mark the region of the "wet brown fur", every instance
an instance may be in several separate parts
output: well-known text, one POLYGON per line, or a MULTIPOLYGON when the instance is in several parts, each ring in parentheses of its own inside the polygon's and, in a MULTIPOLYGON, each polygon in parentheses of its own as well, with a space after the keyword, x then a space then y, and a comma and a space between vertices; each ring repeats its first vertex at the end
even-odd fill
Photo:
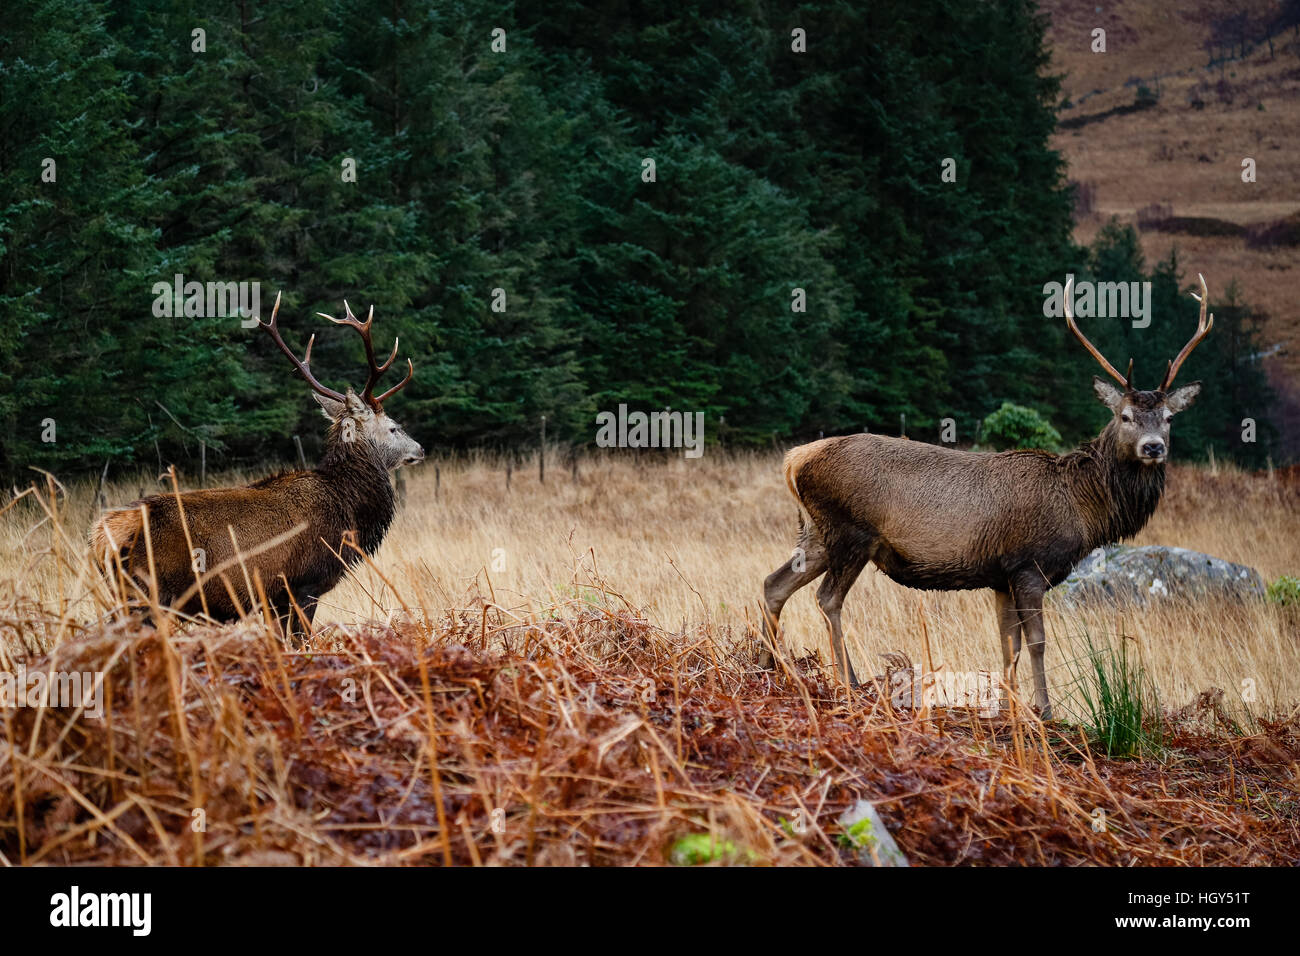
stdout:
MULTIPOLYGON (((390 526, 396 506, 388 474, 370 441, 341 441, 337 422, 332 426, 324 457, 315 469, 276 474, 245 487, 185 492, 180 497, 192 547, 205 549, 205 568, 211 572, 236 555, 228 528, 232 528, 245 561, 208 580, 204 587, 209 615, 222 622, 238 618, 240 611, 260 608, 260 597, 248 594, 243 570, 246 566, 250 580, 260 581, 275 615, 295 630, 302 623, 293 615, 290 594, 310 624, 319 598, 334 587, 361 555, 344 541, 351 535, 362 550, 374 555, 390 526), (260 545, 290 531, 301 522, 306 529, 264 552, 248 555, 260 545), (237 607, 222 577, 236 593, 237 607)), ((149 595, 149 564, 140 506, 147 511, 160 603, 172 607, 196 582, 176 495, 155 495, 103 515, 91 531, 92 553, 110 578, 116 575, 115 551, 124 569, 145 595, 149 595)), ((202 601, 196 593, 178 608, 192 615, 202 611, 202 601)))
POLYGON ((827 549, 856 551, 902 585, 929 590, 955 590, 988 587, 1006 590, 1018 577, 1037 572, 1050 586, 1060 582, 1083 556, 1099 545, 1136 535, 1154 512, 1165 484, 1165 466, 1116 461, 1110 427, 1096 439, 1063 456, 1031 450, 981 454, 869 434, 827 439, 793 451, 786 462, 787 480, 827 549))
POLYGON ((867 433, 826 439, 792 449, 785 458, 785 481, 801 509, 797 553, 765 581, 764 664, 777 650, 776 626, 783 606, 791 594, 825 574, 817 599, 829 625, 837 661, 849 683, 857 683, 843 646, 839 612, 845 596, 868 561, 899 584, 926 590, 994 589, 1006 667, 1010 673, 1025 635, 1034 667, 1035 703, 1050 716, 1043 665, 1042 598, 1047 589, 1063 580, 1082 557, 1098 546, 1137 535, 1155 511, 1165 485, 1165 463, 1142 463, 1134 447, 1147 435, 1168 442, 1169 411, 1179 411, 1193 401, 1200 383, 1173 392, 1116 390, 1096 379, 1097 396, 1114 410, 1114 417, 1095 439, 1064 455, 1023 450, 982 454, 867 433))

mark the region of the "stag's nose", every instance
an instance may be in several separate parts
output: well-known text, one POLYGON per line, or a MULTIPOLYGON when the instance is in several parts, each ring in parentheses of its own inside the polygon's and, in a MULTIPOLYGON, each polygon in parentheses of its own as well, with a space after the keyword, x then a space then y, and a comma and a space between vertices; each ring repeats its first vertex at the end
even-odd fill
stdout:
POLYGON ((1150 459, 1162 459, 1165 455, 1165 445, 1162 441, 1157 440, 1144 442, 1141 447, 1142 457, 1150 459))

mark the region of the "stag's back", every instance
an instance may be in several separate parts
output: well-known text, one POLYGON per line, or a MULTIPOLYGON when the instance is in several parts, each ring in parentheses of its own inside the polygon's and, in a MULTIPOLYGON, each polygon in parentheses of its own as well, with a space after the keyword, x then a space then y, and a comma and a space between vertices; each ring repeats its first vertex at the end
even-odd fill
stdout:
POLYGON ((865 434, 826 439, 790 450, 785 463, 787 483, 826 540, 861 541, 879 566, 898 580, 923 587, 982 586, 1003 580, 1008 562, 1023 554, 1062 551, 1068 564, 1087 536, 1055 455, 1033 451, 981 454, 885 436, 865 434))

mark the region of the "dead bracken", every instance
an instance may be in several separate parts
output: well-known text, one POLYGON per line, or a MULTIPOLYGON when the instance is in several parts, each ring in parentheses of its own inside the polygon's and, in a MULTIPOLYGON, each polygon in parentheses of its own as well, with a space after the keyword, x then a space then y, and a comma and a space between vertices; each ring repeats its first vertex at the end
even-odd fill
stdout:
POLYGON ((1295 719, 1261 723, 1264 732, 1244 737, 1216 724, 1213 694, 1180 714, 1160 758, 1112 761, 1091 749, 1077 727, 1039 722, 1020 707, 994 721, 965 710, 891 711, 888 694, 846 694, 813 659, 793 661, 771 673, 753 666, 753 636, 701 628, 673 633, 655 627, 610 592, 600 589, 544 613, 512 614, 485 601, 418 623, 331 629, 293 652, 259 622, 155 630, 134 621, 97 625, 25 666, 105 674, 104 717, 92 719, 75 709, 9 708, 0 713, 0 862, 36 864, 246 864, 667 865, 684 858, 672 848, 690 834, 712 834, 716 851, 685 855, 715 865, 857 865, 852 836, 839 832, 836 818, 862 798, 873 802, 911 864, 1281 865, 1300 858, 1296 808, 1300 739, 1295 719))

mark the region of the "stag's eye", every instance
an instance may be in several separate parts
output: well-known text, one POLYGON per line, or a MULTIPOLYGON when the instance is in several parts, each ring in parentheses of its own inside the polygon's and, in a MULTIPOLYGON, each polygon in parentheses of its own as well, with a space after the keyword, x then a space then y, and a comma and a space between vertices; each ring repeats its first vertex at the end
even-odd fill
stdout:
POLYGON ((1126 408, 1121 412, 1121 419, 1123 422, 1130 423, 1135 419, 1131 410, 1126 408))
POLYGON ((1163 413, 1163 419, 1165 423, 1169 423, 1172 420, 1173 414, 1172 412, 1166 409, 1163 413))

